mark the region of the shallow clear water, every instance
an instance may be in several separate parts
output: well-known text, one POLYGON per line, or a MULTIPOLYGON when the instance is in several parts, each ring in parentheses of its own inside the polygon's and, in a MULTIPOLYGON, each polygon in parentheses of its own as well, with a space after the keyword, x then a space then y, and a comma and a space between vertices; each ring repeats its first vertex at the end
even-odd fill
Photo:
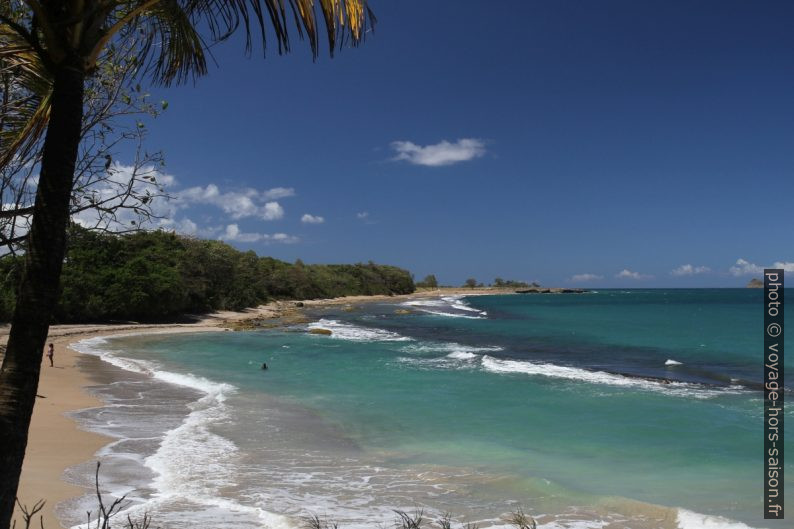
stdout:
MULTIPOLYGON (((250 332, 138 337, 83 344, 84 349, 140 373, 94 388, 114 406, 80 413, 79 419, 89 428, 111 431, 122 440, 103 452, 112 487, 123 476, 136 475, 138 509, 152 509, 172 527, 189 526, 197 520, 228 527, 289 526, 299 517, 313 512, 341 522, 342 527, 365 527, 393 521, 392 509, 424 508, 430 515, 448 511, 459 521, 501 526, 500 516, 519 506, 537 516, 543 527, 704 527, 787 527, 762 519, 762 399, 756 388, 762 374, 761 292, 757 290, 632 290, 573 295, 488 296, 363 305, 353 311, 329 310, 318 323, 289 329, 250 332), (309 334, 310 327, 333 330, 332 336, 309 334)), ((61 512, 85 512, 74 501, 61 512)))

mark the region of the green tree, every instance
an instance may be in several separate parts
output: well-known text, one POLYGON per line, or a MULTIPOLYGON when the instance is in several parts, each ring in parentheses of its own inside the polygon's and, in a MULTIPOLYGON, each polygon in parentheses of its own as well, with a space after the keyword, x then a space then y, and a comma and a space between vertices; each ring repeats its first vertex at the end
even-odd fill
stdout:
POLYGON ((465 282, 463 286, 469 288, 473 288, 477 287, 478 284, 475 278, 468 278, 465 282))
POLYGON ((432 289, 438 288, 438 282, 434 274, 428 275, 421 281, 416 284, 417 287, 428 288, 434 288, 432 289))
MULTIPOLYGON (((280 52, 289 50, 287 7, 293 12, 301 36, 307 35, 314 56, 318 55, 319 26, 313 3, 308 0, 60 0, 3 0, 0 4, 0 62, 15 69, 14 85, 2 95, 23 93, 22 104, 4 107, 0 167, 7 165, 17 153, 44 135, 40 169, 30 228, 27 234, 24 261, 8 343, 0 373, 0 447, 0 529, 10 526, 38 381, 42 354, 57 294, 63 263, 75 171, 82 126, 87 83, 116 46, 129 47, 147 79, 163 85, 181 83, 207 74, 206 46, 225 40, 242 27, 249 53, 254 32, 264 40, 269 24, 280 52)), ((353 44, 359 43, 374 20, 364 0, 319 0, 331 51, 348 36, 353 44)))

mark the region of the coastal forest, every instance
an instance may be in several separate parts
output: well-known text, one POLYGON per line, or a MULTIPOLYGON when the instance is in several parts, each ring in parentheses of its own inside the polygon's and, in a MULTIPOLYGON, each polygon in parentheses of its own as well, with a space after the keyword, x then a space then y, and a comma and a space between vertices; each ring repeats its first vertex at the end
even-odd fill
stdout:
MULTIPOLYGON (((326 265, 284 262, 270 257, 260 257, 254 251, 242 252, 221 241, 197 239, 163 231, 143 231, 122 235, 91 231, 72 224, 67 235, 67 247, 57 304, 54 308, 53 323, 69 323, 123 321, 159 322, 178 319, 187 314, 197 314, 220 310, 238 310, 275 300, 330 298, 351 295, 391 295, 412 293, 416 288, 409 271, 393 266, 370 263, 326 265)), ((0 259, 0 320, 8 322, 12 316, 24 259, 20 256, 6 255, 0 259)))

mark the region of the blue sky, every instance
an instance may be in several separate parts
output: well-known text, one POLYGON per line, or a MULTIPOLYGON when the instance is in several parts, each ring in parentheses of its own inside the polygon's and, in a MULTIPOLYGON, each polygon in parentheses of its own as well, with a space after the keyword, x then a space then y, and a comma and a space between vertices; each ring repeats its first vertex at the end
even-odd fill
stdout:
POLYGON ((150 125, 149 147, 164 150, 175 200, 169 210, 175 230, 228 241, 235 246, 290 261, 323 262, 375 261, 407 267, 419 278, 433 272, 443 283, 460 284, 470 276, 489 283, 495 276, 559 285, 646 287, 657 286, 742 286, 764 266, 779 263, 794 271, 794 32, 794 2, 674 1, 552 1, 371 0, 380 23, 364 45, 312 63, 307 44, 295 41, 291 55, 244 56, 240 42, 229 42, 212 50, 218 65, 195 85, 156 90, 154 96, 169 100, 169 110, 150 125))

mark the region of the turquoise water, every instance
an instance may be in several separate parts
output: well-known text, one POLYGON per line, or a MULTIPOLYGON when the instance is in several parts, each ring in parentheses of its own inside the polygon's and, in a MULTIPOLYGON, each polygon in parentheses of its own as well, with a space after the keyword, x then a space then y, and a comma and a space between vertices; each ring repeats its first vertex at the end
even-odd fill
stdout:
MULTIPOLYGON (((370 524, 393 508, 425 507, 429 512, 449 510, 461 520, 498 525, 498 517, 519 505, 538 516, 542 527, 702 527, 791 527, 762 519, 762 399, 756 388, 762 375, 762 325, 761 290, 610 290, 582 295, 489 296, 364 305, 352 311, 328 309, 312 327, 333 330, 332 336, 310 334, 307 327, 251 332, 160 336, 113 341, 114 355, 136 359, 151 372, 181 374, 206 383, 227 384, 223 399, 207 418, 194 415, 206 408, 188 407, 208 446, 226 441, 213 462, 233 468, 234 478, 201 494, 222 496, 238 504, 294 517, 312 509, 351 526, 370 524)), ((179 488, 179 480, 200 480, 199 474, 172 469, 156 457, 147 463, 156 473, 180 475, 159 485, 179 488)), ((190 457, 207 457, 199 443, 190 457)))

